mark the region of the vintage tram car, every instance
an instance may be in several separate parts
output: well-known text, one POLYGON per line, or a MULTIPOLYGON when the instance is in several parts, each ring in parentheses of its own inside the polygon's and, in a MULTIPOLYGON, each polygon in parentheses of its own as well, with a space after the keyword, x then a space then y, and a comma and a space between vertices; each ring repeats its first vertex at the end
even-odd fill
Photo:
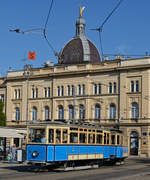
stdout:
POLYGON ((94 164, 100 165, 104 162, 123 162, 128 155, 128 148, 125 144, 125 138, 120 130, 112 129, 106 129, 96 126, 98 125, 86 124, 70 124, 59 122, 52 122, 46 123, 35 123, 28 125, 27 130, 28 133, 27 138, 26 154, 28 163, 35 163, 48 165, 69 167, 82 166, 94 164))

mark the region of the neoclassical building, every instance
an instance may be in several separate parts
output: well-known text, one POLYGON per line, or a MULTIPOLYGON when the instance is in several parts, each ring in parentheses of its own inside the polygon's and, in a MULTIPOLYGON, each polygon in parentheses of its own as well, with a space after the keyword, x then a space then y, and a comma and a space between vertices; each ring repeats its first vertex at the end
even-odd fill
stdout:
POLYGON ((32 68, 27 64, 25 69, 17 71, 8 71, 6 78, 0 78, 0 96, 3 100, 5 104, 5 110, 7 118, 7 127, 26 128, 27 123, 31 121, 51 121, 56 120, 77 121, 85 121, 91 123, 98 123, 100 126, 110 128, 114 127, 121 129, 126 136, 130 155, 150 156, 150 73, 150 57, 146 56, 142 58, 129 58, 125 59, 118 55, 114 59, 108 60, 107 56, 102 62, 98 51, 94 44, 85 36, 85 21, 81 15, 76 22, 76 34, 74 38, 65 45, 59 55, 58 64, 54 65, 47 61, 44 66, 39 68, 32 68))

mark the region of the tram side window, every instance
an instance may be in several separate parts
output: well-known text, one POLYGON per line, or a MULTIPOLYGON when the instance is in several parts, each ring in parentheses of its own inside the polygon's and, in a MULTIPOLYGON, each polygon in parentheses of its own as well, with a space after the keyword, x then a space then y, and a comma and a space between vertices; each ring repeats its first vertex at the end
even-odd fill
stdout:
POLYGON ((96 140, 97 138, 96 143, 98 144, 102 144, 102 135, 98 134, 97 133, 97 137, 96 140))
POLYGON ((54 143, 54 129, 49 129, 49 143, 54 143))
POLYGON ((81 143, 86 143, 86 134, 84 133, 80 133, 80 138, 79 136, 80 142, 81 143))
POLYGON ((63 143, 67 143, 68 139, 68 130, 66 129, 64 130, 63 131, 63 143))
POLYGON ((114 145, 115 143, 115 135, 111 135, 111 144, 114 145))
POLYGON ((88 137, 88 143, 90 143, 94 144, 95 142, 95 134, 89 134, 88 137))
POLYGON ((117 135, 117 145, 121 144, 120 143, 120 137, 121 136, 117 135))
POLYGON ((70 143, 78 143, 78 133, 70 133, 70 143))
POLYGON ((56 143, 61 143, 61 130, 60 129, 56 129, 56 143))
POLYGON ((106 133, 104 133, 104 144, 106 144, 106 133))
POLYGON ((107 134, 107 144, 109 144, 109 134, 107 134))

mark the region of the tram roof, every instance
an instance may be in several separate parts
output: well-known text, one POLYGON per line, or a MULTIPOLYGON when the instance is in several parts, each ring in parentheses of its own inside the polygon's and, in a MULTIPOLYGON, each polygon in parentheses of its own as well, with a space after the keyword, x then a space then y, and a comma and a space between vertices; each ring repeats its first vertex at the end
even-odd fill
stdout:
POLYGON ((34 127, 38 126, 37 127, 41 126, 39 127, 45 126, 43 127, 50 126, 66 127, 79 128, 84 128, 95 129, 105 131, 110 131, 114 133, 119 133, 123 132, 118 129, 107 129, 103 127, 102 127, 97 124, 86 122, 80 123, 82 122, 78 123, 75 123, 71 122, 71 123, 55 120, 57 121, 45 121, 33 122, 33 121, 29 123, 28 122, 28 126, 36 126, 34 127))

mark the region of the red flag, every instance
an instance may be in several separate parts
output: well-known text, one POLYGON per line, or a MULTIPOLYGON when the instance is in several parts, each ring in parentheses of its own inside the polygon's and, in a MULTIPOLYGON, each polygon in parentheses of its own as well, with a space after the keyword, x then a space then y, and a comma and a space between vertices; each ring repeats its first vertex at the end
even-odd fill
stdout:
POLYGON ((30 52, 29 50, 28 55, 28 59, 31 60, 35 60, 36 58, 36 53, 34 52, 30 52))

